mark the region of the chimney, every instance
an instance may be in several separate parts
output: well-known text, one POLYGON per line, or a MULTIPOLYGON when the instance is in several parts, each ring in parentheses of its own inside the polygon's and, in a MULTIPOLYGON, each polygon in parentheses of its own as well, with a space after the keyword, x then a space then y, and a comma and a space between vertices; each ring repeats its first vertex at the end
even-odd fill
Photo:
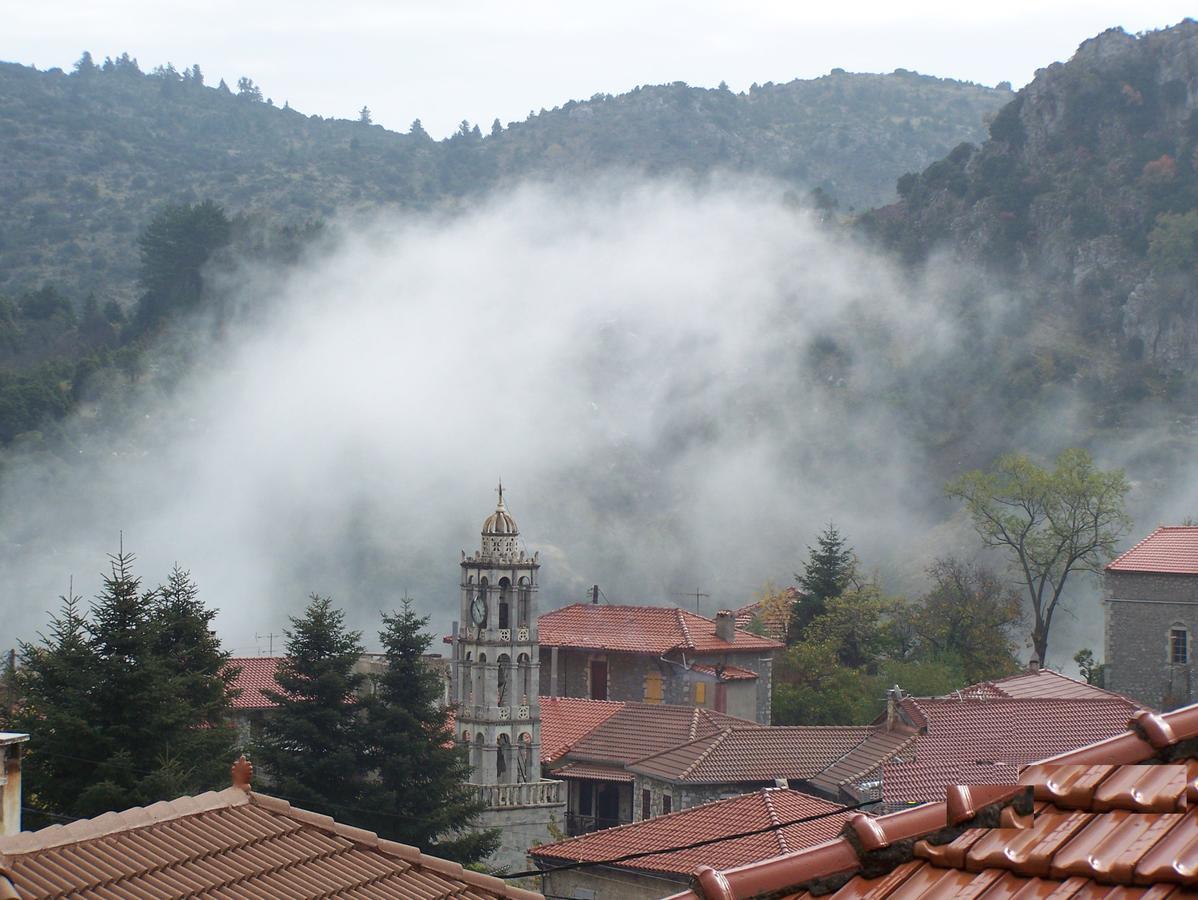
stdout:
POLYGON ((886 726, 888 731, 893 730, 900 715, 899 708, 899 704, 903 698, 903 692, 897 684, 887 691, 887 699, 886 726))
POLYGON ((21 830, 22 791, 21 778, 21 763, 23 752, 23 744, 29 740, 29 735, 21 733, 0 732, 0 793, 0 836, 15 834, 21 830))
POLYGON ((591 595, 591 603, 597 605, 599 601, 599 588, 597 584, 592 586, 591 595))
POLYGON ((1027 670, 1030 673, 1036 673, 1040 670, 1041 666, 1039 658, 1033 655, 1029 660, 1027 670))
POLYGON ((715 621, 717 637, 726 642, 731 643, 735 642, 735 620, 732 612, 728 610, 721 610, 717 613, 715 621))

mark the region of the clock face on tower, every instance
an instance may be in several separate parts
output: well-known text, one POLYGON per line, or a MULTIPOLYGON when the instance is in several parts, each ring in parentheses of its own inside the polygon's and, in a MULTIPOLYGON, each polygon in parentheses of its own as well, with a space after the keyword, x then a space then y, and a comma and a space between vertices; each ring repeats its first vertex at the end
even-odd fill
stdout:
POLYGON ((471 616, 475 625, 480 627, 484 625, 486 621, 486 606, 484 597, 480 595, 474 598, 471 604, 471 616))

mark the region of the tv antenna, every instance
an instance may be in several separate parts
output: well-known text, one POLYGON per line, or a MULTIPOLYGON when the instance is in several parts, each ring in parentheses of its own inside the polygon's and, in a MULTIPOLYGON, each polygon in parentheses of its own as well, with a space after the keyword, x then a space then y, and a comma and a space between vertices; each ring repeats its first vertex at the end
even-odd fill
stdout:
POLYGON ((700 603, 701 599, 709 599, 711 594, 703 592, 696 588, 695 592, 672 592, 672 596, 694 598, 695 600, 695 609, 696 613, 700 613, 700 603))

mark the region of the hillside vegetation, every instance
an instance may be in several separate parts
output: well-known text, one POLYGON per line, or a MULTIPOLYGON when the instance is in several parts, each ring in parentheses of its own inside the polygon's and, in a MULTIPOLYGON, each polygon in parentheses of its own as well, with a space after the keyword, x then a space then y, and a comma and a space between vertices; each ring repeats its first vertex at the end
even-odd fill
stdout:
POLYGON ((127 55, 98 66, 86 55, 71 74, 0 63, 0 199, 7 213, 0 224, 0 293, 11 296, 52 284, 79 305, 89 293, 127 305, 136 297, 137 237, 162 205, 214 200, 232 217, 252 214, 281 227, 327 218, 339 210, 394 205, 419 208, 484 190, 506 180, 617 168, 637 171, 702 173, 718 167, 773 175, 803 192, 818 188, 844 208, 866 208, 893 199, 893 182, 903 172, 926 165, 963 140, 979 140, 986 122, 1011 96, 1011 92, 900 71, 886 76, 836 73, 822 78, 754 88, 745 94, 673 85, 644 87, 620 96, 597 95, 501 128, 497 121, 487 133, 467 122, 449 139, 434 142, 417 123, 404 135, 364 122, 324 119, 276 106, 247 78, 235 90, 207 85, 198 66, 179 71, 168 65, 146 75, 127 55))
POLYGON ((961 259, 984 268, 996 282, 1013 288, 1026 304, 1027 333, 1006 375, 1028 392, 1053 383, 1079 383, 1116 414, 1151 396, 1174 402, 1191 396, 1198 364, 1198 172, 1198 23, 1188 20, 1172 28, 1133 37, 1115 28, 1085 42, 1070 61, 1043 69, 990 124, 990 138, 980 145, 962 144, 937 163, 899 180, 900 201, 862 217, 865 228, 909 261, 918 262, 945 248, 961 259))

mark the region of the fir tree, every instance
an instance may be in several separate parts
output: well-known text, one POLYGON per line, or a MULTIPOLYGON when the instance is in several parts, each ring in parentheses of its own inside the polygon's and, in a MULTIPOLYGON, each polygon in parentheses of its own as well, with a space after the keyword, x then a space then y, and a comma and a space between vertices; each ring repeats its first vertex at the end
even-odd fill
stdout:
POLYGON ((852 549, 831 522, 817 538, 817 548, 808 547, 808 560, 802 573, 794 577, 804 593, 794 605, 788 637, 792 642, 801 639, 805 630, 812 620, 824 613, 827 600, 840 596, 853 581, 856 573, 856 559, 852 549))
MULTIPOLYGON (((95 673, 84 614, 80 607, 81 596, 62 596, 59 614, 51 619, 48 636, 40 635, 38 643, 22 643, 19 648, 20 664, 13 675, 16 703, 7 725, 14 730, 37 734, 23 765, 25 805, 53 812, 72 811, 77 798, 94 778, 95 754, 90 750, 98 744, 92 695, 95 673)), ((31 812, 25 824, 33 828, 52 823, 31 812)))
POLYGON ((224 782, 228 760, 232 758, 234 731, 228 722, 230 708, 226 681, 212 668, 226 659, 207 627, 214 613, 203 608, 187 575, 176 570, 168 586, 145 594, 132 570, 133 556, 122 551, 111 557, 111 566, 88 617, 79 610, 79 597, 64 598, 61 613, 51 621, 50 637, 21 648, 22 665, 17 680, 19 702, 13 724, 39 736, 28 770, 28 805, 57 814, 89 816, 208 790, 224 782))
POLYGON ((406 599, 400 612, 383 616, 384 628, 379 634, 386 659, 386 670, 376 678, 375 691, 366 704, 368 715, 367 739, 370 768, 378 773, 378 782, 371 787, 369 805, 380 813, 370 827, 388 838, 430 850, 433 854, 467 864, 485 859, 499 844, 499 830, 476 828, 479 813, 485 808, 476 791, 467 785, 470 769, 465 750, 455 744, 448 709, 441 705, 442 688, 439 675, 422 660, 433 637, 424 631, 429 619, 417 616, 406 599))
POLYGON ((292 628, 286 631, 286 657, 275 676, 279 690, 264 692, 277 705, 265 722, 256 753, 270 779, 273 791, 308 809, 349 821, 361 801, 365 785, 362 722, 357 692, 365 677, 353 671, 363 651, 359 632, 346 630, 343 611, 334 608, 330 599, 313 594, 302 618, 291 617, 292 628))

